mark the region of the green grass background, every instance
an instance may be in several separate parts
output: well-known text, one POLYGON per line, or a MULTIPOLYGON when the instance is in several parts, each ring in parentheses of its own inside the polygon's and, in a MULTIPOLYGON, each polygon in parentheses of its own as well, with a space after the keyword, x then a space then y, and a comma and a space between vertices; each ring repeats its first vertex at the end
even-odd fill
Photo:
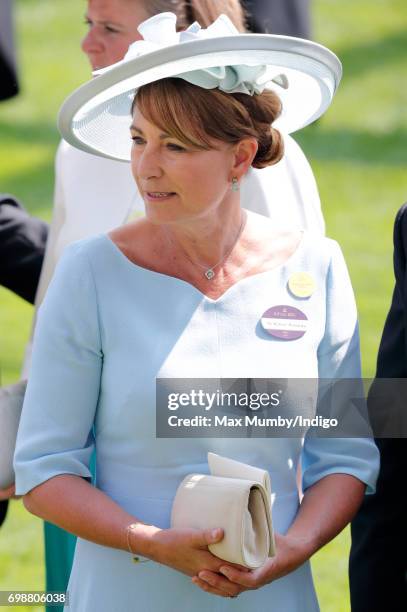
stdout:
MULTIPOLYGON (((319 185, 328 234, 339 241, 347 259, 359 307, 364 375, 373 376, 378 344, 393 285, 392 264, 392 226, 395 212, 407 198, 407 112, 407 90, 405 80, 407 14, 405 0, 313 0, 314 39, 337 52, 344 65, 344 77, 334 103, 323 119, 296 136, 311 161, 319 185)), ((58 107, 69 92, 89 77, 88 61, 80 52, 78 43, 86 28, 82 25, 85 0, 16 0, 16 26, 22 90, 18 97, 0 104, 0 190, 17 195, 32 213, 49 221, 51 213, 53 185, 53 160, 58 141, 55 120, 58 107)), ((0 590, 23 589, 42 589, 44 577, 41 522, 26 513, 19 501, 13 501, 6 524, 0 531, 0 590)), ((17 380, 24 348, 31 325, 32 307, 0 287, 0 364, 2 385, 17 380)), ((322 612, 346 612, 349 608, 347 573, 349 535, 347 530, 314 557, 313 566, 322 612)), ((19 611, 40 609, 16 607, 19 611)))

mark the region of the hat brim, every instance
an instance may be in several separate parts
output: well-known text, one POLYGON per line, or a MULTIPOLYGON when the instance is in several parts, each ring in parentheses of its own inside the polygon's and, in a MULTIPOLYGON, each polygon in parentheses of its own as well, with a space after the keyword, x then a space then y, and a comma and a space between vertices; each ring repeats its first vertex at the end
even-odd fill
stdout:
POLYGON ((63 138, 72 145, 87 152, 122 161, 130 161, 131 143, 129 128, 131 120, 130 109, 135 90, 148 83, 194 70, 216 66, 251 65, 271 65, 276 75, 281 73, 287 76, 289 85, 287 90, 272 82, 267 84, 267 88, 272 89, 279 95, 283 107, 282 114, 273 125, 284 133, 292 133, 311 123, 324 114, 331 102, 341 79, 342 67, 336 55, 326 48, 311 41, 291 37, 261 34, 241 34, 186 42, 165 47, 130 60, 120 62, 74 91, 62 105, 58 118, 58 126, 63 138))

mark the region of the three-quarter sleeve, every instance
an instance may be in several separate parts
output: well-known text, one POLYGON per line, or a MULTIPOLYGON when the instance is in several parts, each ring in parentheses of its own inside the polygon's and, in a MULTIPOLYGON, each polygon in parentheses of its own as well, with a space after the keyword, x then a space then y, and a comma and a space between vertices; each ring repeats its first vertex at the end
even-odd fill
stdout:
MULTIPOLYGON (((348 271, 339 245, 331 240, 332 254, 326 281, 326 317, 325 332, 318 349, 318 372, 320 381, 333 381, 339 379, 360 380, 361 374, 359 336, 356 305, 348 271)), ((368 493, 374 492, 379 468, 379 453, 372 437, 345 437, 341 438, 317 437, 309 433, 305 437, 302 455, 302 483, 304 491, 320 479, 330 474, 339 473, 352 475, 366 484, 368 493)), ((345 393, 341 401, 346 402, 345 393)))
POLYGON ((102 362, 102 352, 96 290, 89 261, 83 243, 77 243, 67 248, 59 264, 39 313, 34 339, 33 359, 18 433, 14 463, 16 475, 16 493, 22 495, 49 479, 60 474, 72 474, 87 478, 91 477, 89 466, 94 445, 93 424, 99 393, 102 362))

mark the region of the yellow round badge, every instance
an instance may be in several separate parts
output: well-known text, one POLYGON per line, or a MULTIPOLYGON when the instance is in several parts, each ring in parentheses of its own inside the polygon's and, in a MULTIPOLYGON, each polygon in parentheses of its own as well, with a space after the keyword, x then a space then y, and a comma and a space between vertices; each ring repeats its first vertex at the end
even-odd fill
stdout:
POLYGON ((299 298, 308 298, 314 293, 315 289, 315 281, 313 277, 310 273, 306 272, 296 272, 291 275, 288 281, 288 287, 291 293, 295 296, 299 298))

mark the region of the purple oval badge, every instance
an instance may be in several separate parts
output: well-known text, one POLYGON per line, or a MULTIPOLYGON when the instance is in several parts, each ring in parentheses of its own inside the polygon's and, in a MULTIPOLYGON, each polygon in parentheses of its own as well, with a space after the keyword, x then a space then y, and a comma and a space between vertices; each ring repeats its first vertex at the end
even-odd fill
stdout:
POLYGON ((269 334, 274 337, 285 340, 295 340, 303 337, 307 330, 308 326, 308 320, 305 314, 300 310, 294 307, 287 305, 278 305, 270 308, 264 312, 261 319, 261 323, 264 330, 269 334))

